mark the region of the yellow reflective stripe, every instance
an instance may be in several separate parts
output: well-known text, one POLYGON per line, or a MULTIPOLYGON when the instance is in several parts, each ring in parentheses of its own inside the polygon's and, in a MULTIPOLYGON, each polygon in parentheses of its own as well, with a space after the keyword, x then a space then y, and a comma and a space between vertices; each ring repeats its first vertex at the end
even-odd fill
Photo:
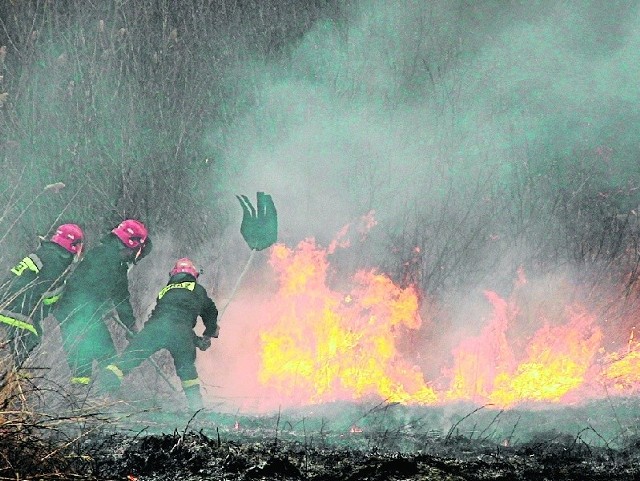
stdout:
POLYGON ((46 298, 43 299, 43 304, 46 305, 50 305, 55 303, 60 299, 61 295, 59 294, 54 296, 46 298))
POLYGON ((161 299, 169 290, 178 288, 186 289, 192 291, 195 289, 196 282, 184 281, 186 282, 169 284, 162 289, 158 295, 158 299, 161 299))
POLYGON ((182 381, 182 387, 185 388, 191 387, 194 386, 201 384, 200 383, 198 378, 195 379, 182 381))
POLYGON ((79 384, 86 385, 90 383, 91 382, 91 378, 89 377, 72 377, 71 379, 71 383, 74 384, 79 384))
POLYGON ((34 326, 30 323, 9 317, 0 314, 0 322, 19 328, 28 330, 34 334, 38 335, 36 330, 34 326))
POLYGON ((19 312, 12 311, 10 310, 9 310, 4 309, 0 310, 0 316, 4 316, 11 319, 22 321, 31 325, 33 324, 32 320, 29 316, 22 314, 19 312))
POLYGON ((31 257, 25 257, 14 267, 10 270, 13 274, 20 276, 27 268, 37 274, 42 266, 42 264, 36 256, 37 263, 41 265, 39 266, 35 264, 31 257))
POLYGON ((43 294, 43 304, 48 305, 53 304, 59 300, 63 292, 64 286, 59 286, 58 288, 52 289, 48 291, 43 294))
POLYGON ((105 367, 105 368, 113 373, 121 380, 123 379, 124 375, 121 369, 120 369, 115 365, 111 364, 105 367))
POLYGON ((30 257, 25 257, 23 260, 27 266, 29 270, 30 270, 37 274, 40 270, 39 268, 33 261, 30 257))

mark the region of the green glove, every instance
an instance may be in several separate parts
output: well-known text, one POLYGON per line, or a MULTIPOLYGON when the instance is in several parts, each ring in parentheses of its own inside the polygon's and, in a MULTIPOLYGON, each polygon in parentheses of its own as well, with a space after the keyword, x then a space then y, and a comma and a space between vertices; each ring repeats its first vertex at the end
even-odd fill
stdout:
POLYGON ((271 196, 262 192, 257 192, 257 209, 253 207, 250 200, 244 195, 236 195, 239 201, 243 210, 243 217, 240 230, 241 234, 251 249, 260 250, 266 249, 275 243, 277 239, 277 212, 271 196))

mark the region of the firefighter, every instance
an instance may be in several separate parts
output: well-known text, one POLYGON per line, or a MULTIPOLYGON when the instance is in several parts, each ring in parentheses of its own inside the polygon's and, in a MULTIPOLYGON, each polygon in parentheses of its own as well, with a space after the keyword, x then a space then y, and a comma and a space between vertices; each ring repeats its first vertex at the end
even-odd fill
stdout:
POLYGON ((115 311, 119 321, 130 333, 135 325, 135 318, 130 300, 130 294, 128 286, 128 271, 130 266, 136 263, 147 254, 151 247, 147 229, 143 223, 134 219, 126 219, 105 236, 98 245, 87 251, 82 260, 66 281, 65 294, 57 305, 53 315, 59 324, 64 348, 71 371, 71 383, 75 385, 89 385, 92 380, 92 366, 94 360, 103 363, 118 353, 105 319, 115 311))
POLYGON ((177 375, 180 379, 190 410, 196 410, 202 407, 199 379, 195 365, 196 349, 204 351, 210 347, 212 338, 218 338, 219 328, 217 323, 218 311, 214 302, 208 295, 205 288, 196 281, 200 273, 189 258, 182 258, 177 261, 170 273, 168 284, 159 292, 154 309, 140 332, 136 334, 121 355, 106 367, 103 387, 108 391, 114 392, 119 387, 123 377, 160 349, 167 349, 172 357, 177 375), (199 316, 202 320, 205 327, 202 336, 197 336, 194 331, 199 316))
POLYGON ((10 347, 15 368, 20 368, 29 355, 42 340, 42 322, 60 296, 65 278, 69 272, 73 261, 81 255, 84 237, 82 229, 77 224, 63 224, 58 227, 49 241, 43 240, 35 251, 22 259, 18 264, 10 269, 10 276, 2 283, 2 295, 0 301, 0 324, 4 327, 5 335, 3 345, 10 347))

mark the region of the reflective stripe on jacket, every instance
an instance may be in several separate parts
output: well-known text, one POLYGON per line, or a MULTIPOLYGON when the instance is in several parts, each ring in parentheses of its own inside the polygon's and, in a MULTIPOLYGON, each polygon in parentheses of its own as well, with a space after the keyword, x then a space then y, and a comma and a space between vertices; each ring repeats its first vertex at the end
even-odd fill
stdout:
POLYGON ((28 269, 36 274, 43 268, 43 264, 39 257, 35 254, 31 254, 20 261, 17 265, 10 269, 12 273, 20 277, 24 271, 28 269))
POLYGON ((44 293, 42 297, 42 301, 44 305, 50 305, 56 303, 60 298, 64 289, 64 285, 62 285, 57 288, 52 289, 44 293))
POLYGON ((11 326, 27 330, 31 332, 36 335, 38 335, 37 331, 33 324, 31 319, 27 316, 18 313, 5 310, 0 310, 0 322, 4 323, 11 326))

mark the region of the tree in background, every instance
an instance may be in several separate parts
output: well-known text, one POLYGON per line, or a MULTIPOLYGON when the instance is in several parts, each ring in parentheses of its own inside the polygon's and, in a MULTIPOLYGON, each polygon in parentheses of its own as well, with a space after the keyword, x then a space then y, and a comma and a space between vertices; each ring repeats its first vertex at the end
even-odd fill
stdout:
MULTIPOLYGON (((401 203, 392 218, 383 218, 385 232, 374 250, 362 252, 362 262, 382 267, 403 282, 415 282, 428 294, 493 282, 509 286, 518 263, 543 273, 562 265, 597 273, 614 266, 636 279, 638 231, 631 228, 640 179, 633 143, 621 135, 622 125, 637 126, 638 118, 621 104, 607 113, 612 123, 593 130, 567 120, 548 105, 546 81, 538 71, 509 70, 509 61, 529 55, 547 36, 522 37, 522 45, 509 40, 509 28, 532 24, 545 33, 546 7, 471 5, 467 2, 403 2, 407 12, 383 1, 317 1, 147 0, 140 2, 69 2, 4 2, 0 7, 0 145, 5 176, 0 182, 3 204, 4 248, 11 251, 12 239, 31 239, 33 231, 44 234, 60 215, 83 222, 90 240, 127 215, 143 219, 152 232, 164 232, 194 248, 206 242, 221 242, 230 223, 236 175, 253 164, 242 164, 229 150, 245 115, 255 112, 255 132, 270 146, 288 136, 293 123, 304 122, 304 97, 292 99, 292 112, 278 112, 287 121, 280 121, 266 105, 265 83, 278 86, 280 71, 289 71, 287 79, 325 87, 329 98, 360 108, 356 123, 383 112, 392 121, 368 133, 373 137, 390 131, 399 138, 423 119, 416 114, 418 106, 434 113, 418 142, 405 146, 413 164, 405 168, 387 160, 393 149, 344 150, 330 173, 350 197, 348 216, 352 218, 378 206, 401 203), (67 185, 56 195, 41 193, 53 181, 67 185), (397 196, 405 186, 412 186, 407 195, 397 196)), ((584 44, 568 47, 598 59, 606 54, 627 55, 619 44, 589 43, 603 26, 595 14, 591 30, 575 32, 584 44)), ((583 108, 586 94, 564 87, 570 108, 583 108)), ((328 171, 309 156, 308 182, 328 171)), ((612 12, 613 20, 622 25, 624 12, 612 12)), ((635 98, 637 90, 624 90, 625 98, 635 98)), ((336 121, 336 133, 350 126, 336 121)), ((308 211, 312 222, 321 206, 308 211)), ((594 114, 585 107, 582 118, 594 114)), ((540 59, 553 63, 551 54, 540 59)))

